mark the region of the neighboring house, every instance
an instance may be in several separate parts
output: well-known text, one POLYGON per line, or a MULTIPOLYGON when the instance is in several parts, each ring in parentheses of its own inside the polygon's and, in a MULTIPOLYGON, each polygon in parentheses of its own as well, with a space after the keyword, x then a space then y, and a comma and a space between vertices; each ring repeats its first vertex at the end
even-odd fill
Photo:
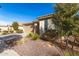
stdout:
POLYGON ((38 17, 39 25, 39 29, 40 35, 47 31, 49 29, 55 29, 55 27, 52 21, 53 20, 52 16, 54 15, 52 14, 50 14, 50 15, 38 17))
POLYGON ((3 32, 4 31, 8 31, 13 30, 12 26, 8 25, 1 25, 0 27, 0 31, 3 32))
POLYGON ((22 25, 22 23, 18 23, 19 25, 18 29, 23 30, 24 33, 23 23, 22 25))
MULTIPOLYGON (((14 31, 15 33, 15 31, 11 25, 0 25, 0 32, 6 31, 10 32, 8 31, 14 31)), ((24 29, 22 25, 20 24, 18 28, 19 28, 19 29, 24 31, 24 29)))
POLYGON ((23 25, 22 27, 21 25, 17 28, 24 31, 23 25))

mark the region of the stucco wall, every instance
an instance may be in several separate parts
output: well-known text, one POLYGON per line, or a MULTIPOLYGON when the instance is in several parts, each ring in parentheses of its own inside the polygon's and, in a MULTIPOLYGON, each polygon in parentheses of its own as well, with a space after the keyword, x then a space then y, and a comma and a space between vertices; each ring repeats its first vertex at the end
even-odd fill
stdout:
MULTIPOLYGON (((13 27, 7 26, 0 26, 1 31, 7 30, 8 31, 9 30, 13 30, 13 27)), ((23 28, 23 26, 19 26, 19 29, 25 30, 23 28)))
POLYGON ((8 30, 8 27, 0 27, 1 31, 8 30))
POLYGON ((33 31, 33 29, 31 25, 29 26, 23 26, 24 31, 24 35, 27 35, 33 31))
POLYGON ((48 19, 48 29, 55 29, 55 25, 53 24, 52 19, 48 19))
POLYGON ((45 31, 44 26, 44 20, 40 21, 39 20, 39 25, 40 35, 44 33, 45 32, 44 29, 45 31))
POLYGON ((13 28, 9 26, 2 26, 0 27, 1 31, 5 31, 6 29, 6 31, 11 30, 13 30, 13 28))
POLYGON ((23 30, 24 32, 24 30, 23 26, 19 26, 19 29, 23 30))
POLYGON ((33 33, 34 32, 35 34, 37 29, 36 26, 37 28, 37 23, 34 23, 33 33))
MULTIPOLYGON (((45 20, 41 20, 40 22, 39 20, 39 23, 40 35, 44 33, 45 31, 45 20)), ((55 29, 55 25, 53 24, 52 19, 46 19, 48 23, 47 25, 47 29, 55 29)))

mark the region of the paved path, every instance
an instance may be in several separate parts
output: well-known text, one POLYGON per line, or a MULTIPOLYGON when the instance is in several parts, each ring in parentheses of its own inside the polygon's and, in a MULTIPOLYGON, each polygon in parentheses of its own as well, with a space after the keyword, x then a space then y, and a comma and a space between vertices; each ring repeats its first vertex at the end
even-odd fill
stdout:
POLYGON ((52 46, 48 43, 44 41, 40 40, 35 41, 28 39, 27 40, 25 44, 24 44, 13 47, 12 49, 16 51, 19 55, 24 56, 56 56, 63 55, 61 51, 60 53, 60 49, 56 48, 54 45, 52 46))
POLYGON ((20 55, 13 50, 9 49, 6 50, 1 53, 0 52, 0 56, 18 56, 20 55))

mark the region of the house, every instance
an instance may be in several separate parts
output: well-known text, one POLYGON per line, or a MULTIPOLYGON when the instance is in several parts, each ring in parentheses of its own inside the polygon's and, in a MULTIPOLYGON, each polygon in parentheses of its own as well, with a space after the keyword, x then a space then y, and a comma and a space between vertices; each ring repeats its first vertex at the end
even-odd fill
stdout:
POLYGON ((8 25, 0 25, 0 32, 7 31, 13 30, 12 26, 8 25))
POLYGON ((24 33, 24 30, 23 23, 17 23, 19 24, 18 29, 23 30, 24 33))
POLYGON ((42 16, 38 17, 37 20, 30 23, 27 23, 23 24, 24 32, 26 34, 28 34, 32 32, 35 33, 42 35, 44 33, 49 29, 55 29, 55 27, 52 21, 53 20, 52 16, 54 15, 52 14, 44 16, 42 16))
POLYGON ((33 23, 32 22, 30 23, 24 23, 23 25, 24 31, 24 35, 28 35, 29 33, 33 32, 33 23))
POLYGON ((50 15, 42 16, 37 18, 39 22, 39 31, 40 35, 41 35, 49 29, 55 29, 55 27, 52 20, 53 20, 52 16, 54 15, 52 14, 48 14, 50 15))
POLYGON ((24 31, 25 35, 27 35, 32 32, 33 33, 38 33, 39 35, 39 22, 38 21, 34 21, 29 23, 24 23, 23 26, 24 31))
POLYGON ((37 21, 33 21, 33 33, 35 33, 39 34, 39 22, 37 21))
MULTIPOLYGON (((15 32, 15 31, 12 26, 13 25, 0 25, 0 32, 6 31, 10 32, 11 31, 15 32)), ((24 31, 22 24, 19 24, 18 30, 19 29, 24 31)))

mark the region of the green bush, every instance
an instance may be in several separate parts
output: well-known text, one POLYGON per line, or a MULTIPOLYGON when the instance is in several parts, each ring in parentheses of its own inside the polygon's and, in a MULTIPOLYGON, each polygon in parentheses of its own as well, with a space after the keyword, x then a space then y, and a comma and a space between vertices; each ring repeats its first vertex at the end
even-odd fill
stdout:
POLYGON ((39 35, 35 33, 34 35, 33 33, 32 40, 37 40, 39 37, 39 35))
POLYGON ((7 32, 6 30, 2 32, 2 35, 4 35, 8 34, 8 30, 7 32))
POLYGON ((46 41, 50 41, 55 40, 53 39, 58 37, 58 32, 55 30, 47 30, 42 36, 41 34, 41 39, 45 40, 46 41))
POLYGON ((33 35, 33 33, 30 33, 26 36, 28 37, 32 37, 33 35))

